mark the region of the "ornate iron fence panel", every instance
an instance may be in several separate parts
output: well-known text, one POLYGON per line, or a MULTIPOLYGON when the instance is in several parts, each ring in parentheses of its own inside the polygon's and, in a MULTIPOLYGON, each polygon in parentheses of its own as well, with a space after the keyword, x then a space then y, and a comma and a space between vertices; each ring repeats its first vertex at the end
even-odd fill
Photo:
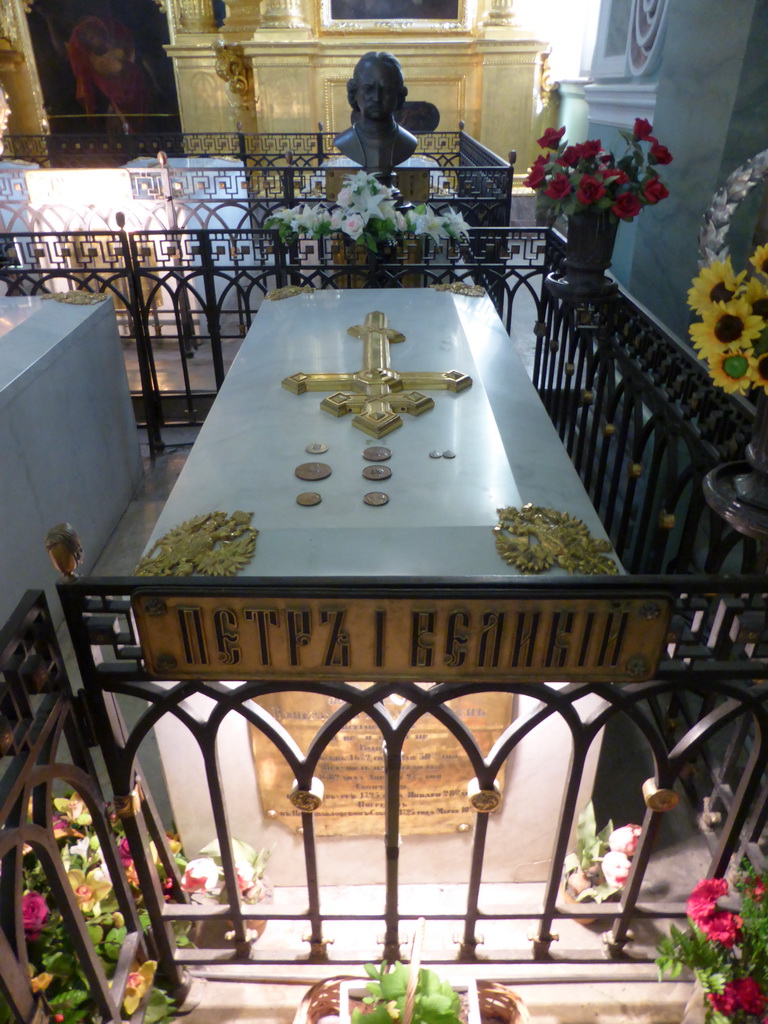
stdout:
MULTIPOLYGON (((90 994, 103 1021, 121 1024, 123 999, 134 962, 150 956, 110 824, 106 805, 88 747, 95 741, 87 736, 88 720, 81 696, 74 696, 43 593, 29 592, 0 632, 0 892, 0 993, 22 1021, 48 1020, 44 972, 41 962, 31 966, 24 933, 29 930, 24 909, 22 870, 24 858, 34 857, 56 904, 47 910, 59 912, 90 994), (53 798, 74 791, 78 793, 91 817, 127 932, 111 979, 107 978, 64 864, 55 828, 53 798), (29 980, 34 973, 40 976, 41 985, 35 990, 29 980)), ((181 983, 181 976, 169 957, 170 977, 181 983)))
MULTIPOLYGON (((684 917, 692 870, 720 876, 747 851, 761 855, 768 812, 768 623, 763 576, 728 581, 707 577, 534 581, 502 588, 506 598, 513 592, 523 614, 546 594, 564 604, 586 598, 622 604, 630 593, 646 597, 650 609, 666 594, 673 604, 666 649, 652 681, 639 683, 530 683, 520 669, 491 684, 471 677, 449 683, 373 682, 365 685, 304 679, 299 675, 222 683, 209 665, 205 681, 147 676, 129 599, 147 579, 80 580, 59 591, 80 664, 90 712, 97 724, 114 790, 129 793, 136 784, 136 758, 158 725, 171 715, 176 724, 174 751, 188 745, 202 765, 209 792, 198 792, 195 804, 220 843, 225 874, 236 892, 231 817, 240 798, 227 790, 220 763, 222 722, 234 715, 269 743, 271 773, 284 763, 299 794, 319 794, 324 773, 333 769, 337 739, 357 716, 364 714, 383 745, 378 769, 385 779, 384 817, 377 835, 382 846, 381 899, 374 906, 338 907, 324 899, 322 857, 325 846, 314 824, 318 800, 297 800, 304 871, 284 891, 277 885, 273 904, 201 905, 165 902, 149 885, 147 902, 156 930, 171 922, 226 917, 233 933, 225 948, 169 951, 175 964, 337 962, 358 963, 376 956, 398 957, 410 923, 420 915, 458 931, 457 950, 427 949, 424 958, 437 962, 474 962, 483 928, 482 962, 509 966, 533 961, 594 967, 605 962, 605 949, 616 962, 647 962, 655 956, 654 940, 631 939, 629 929, 684 917), (428 718, 439 724, 457 745, 469 796, 467 862, 458 898, 437 909, 421 900, 417 883, 403 896, 403 765, 428 718), (548 832, 550 847, 545 881, 527 889, 526 899, 490 897, 486 874, 497 843, 510 855, 517 848, 515 837, 500 831, 492 815, 504 766, 510 772, 528 737, 532 743, 557 721, 571 753, 562 783, 562 800, 548 832), (563 900, 562 878, 592 751, 602 743, 624 820, 642 822, 642 835, 619 902, 573 906, 563 900), (515 695, 519 712, 495 736, 491 749, 480 749, 475 716, 462 717, 453 703, 466 696, 480 705, 491 693, 515 695), (332 710, 318 716, 315 736, 298 746, 286 719, 268 710, 279 694, 302 695, 299 708, 318 695, 332 710), (607 930, 604 948, 587 949, 564 924, 584 917, 585 910, 607 930), (352 924, 368 937, 384 930, 379 951, 371 951, 363 937, 353 949, 327 945, 338 928, 352 924), (111 722, 107 707, 114 696, 140 707, 132 726, 111 722), (306 949, 282 945, 276 934, 286 921, 304 924, 306 949), (686 872, 670 872, 670 847, 684 840, 686 872), (246 933, 253 920, 267 920, 267 931, 254 947, 246 933), (513 935, 522 921, 532 934, 527 945, 513 935)), ((339 604, 362 595, 421 607, 442 597, 498 599, 501 590, 483 583, 390 581, 369 583, 298 580, 276 586, 245 578, 226 586, 164 578, 150 581, 154 598, 182 591, 187 612, 208 596, 226 611, 231 593, 265 614, 276 597, 310 603, 316 596, 339 604)), ((137 812, 136 832, 163 828, 137 812)), ((293 842, 287 832, 277 840, 274 859, 293 842)), ((254 814, 253 833, 268 826, 269 817, 254 814)), ((598 806, 602 798, 599 771, 593 794, 598 806)))
MULTIPOLYGON (((705 369, 690 348, 668 333, 626 295, 599 307, 571 305, 555 301, 545 293, 544 312, 538 325, 534 383, 628 572, 751 570, 758 568, 756 543, 727 527, 706 505, 701 485, 705 474, 722 462, 738 459, 749 441, 755 411, 748 401, 730 396, 710 384, 705 369)), ((561 257, 555 247, 548 254, 555 266, 561 257)))

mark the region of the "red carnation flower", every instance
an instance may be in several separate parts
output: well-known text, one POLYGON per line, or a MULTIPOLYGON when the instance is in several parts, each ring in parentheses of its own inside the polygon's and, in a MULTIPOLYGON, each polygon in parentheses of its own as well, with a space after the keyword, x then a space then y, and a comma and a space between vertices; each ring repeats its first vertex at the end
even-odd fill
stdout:
POLYGON ((577 191, 577 199, 579 203, 586 205, 591 205, 595 203, 606 194, 606 190, 601 181, 594 177, 589 175, 583 175, 577 191))
POLYGON ((737 999, 740 1006, 745 1012, 756 1015, 761 1013, 768 1001, 759 984, 752 976, 741 979, 737 979, 730 983, 736 993, 737 999))
POLYGON ((701 930, 710 940, 718 942, 727 948, 732 948, 738 936, 742 923, 742 918, 738 915, 722 911, 699 919, 696 923, 701 930))
POLYGON ((757 1015, 761 1013, 768 1001, 763 994, 759 984, 754 978, 749 977, 726 982, 723 993, 708 993, 707 997, 714 1010, 727 1016, 733 1015, 739 1008, 747 1013, 757 1015))
POLYGON ((547 128, 541 138, 536 141, 541 148, 550 149, 557 149, 565 132, 565 126, 559 129, 547 128))
POLYGON ((544 191, 544 194, 553 199, 562 199, 569 195, 573 190, 569 178, 564 174, 558 174, 544 191))
POLYGON ((723 879, 707 878, 698 882, 692 891, 686 905, 687 916, 697 925, 700 919, 715 914, 717 900, 728 893, 728 883, 723 879))
POLYGON ((647 119, 637 118, 634 123, 633 133, 638 140, 646 140, 655 141, 652 137, 652 126, 647 119))
POLYGON ((642 204, 636 195, 630 192, 619 195, 611 208, 612 211, 619 219, 630 220, 640 212, 642 204))
POLYGON ((669 196, 669 192, 657 176, 647 183, 643 191, 644 198, 648 204, 654 204, 669 196))
POLYGON ((649 158, 651 162, 664 165, 670 163, 673 158, 668 148, 658 142, 654 141, 651 146, 649 152, 649 158))

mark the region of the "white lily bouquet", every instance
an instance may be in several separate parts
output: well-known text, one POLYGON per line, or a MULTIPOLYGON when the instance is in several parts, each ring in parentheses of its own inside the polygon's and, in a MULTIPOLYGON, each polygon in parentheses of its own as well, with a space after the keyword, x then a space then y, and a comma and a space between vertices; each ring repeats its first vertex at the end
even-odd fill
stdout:
POLYGON ((461 214, 450 209, 444 215, 436 214, 426 203, 409 208, 404 213, 396 209, 392 189, 381 184, 374 175, 360 171, 345 178, 345 185, 338 193, 336 206, 329 208, 322 204, 300 206, 278 210, 265 221, 265 228, 277 228, 281 242, 292 242, 300 236, 320 238, 340 232, 351 240, 362 243, 373 253, 379 253, 382 247, 396 246, 408 233, 418 236, 429 236, 437 243, 444 239, 458 240, 467 235, 468 225, 461 214))

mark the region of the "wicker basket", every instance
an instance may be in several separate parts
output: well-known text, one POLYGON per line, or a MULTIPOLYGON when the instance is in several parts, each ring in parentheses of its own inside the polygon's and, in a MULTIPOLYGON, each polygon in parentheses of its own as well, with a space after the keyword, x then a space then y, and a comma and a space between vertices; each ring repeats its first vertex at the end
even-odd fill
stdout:
MULTIPOLYGON (((523 1001, 517 994, 505 986, 491 981, 477 981, 477 988, 480 1013, 483 1024, 499 1022, 499 1024, 530 1024, 530 1017, 523 1001)), ((339 1013, 340 986, 343 981, 356 981, 363 986, 366 980, 349 976, 338 976, 327 979, 312 986, 305 994, 294 1017, 293 1024, 316 1024, 324 1016, 339 1013)))
POLYGON ((478 999, 480 1007, 480 1013, 483 1024, 487 1024, 491 1021, 498 1021, 502 1024, 530 1024, 530 1015, 520 995, 498 982, 478 980, 477 985, 478 999))

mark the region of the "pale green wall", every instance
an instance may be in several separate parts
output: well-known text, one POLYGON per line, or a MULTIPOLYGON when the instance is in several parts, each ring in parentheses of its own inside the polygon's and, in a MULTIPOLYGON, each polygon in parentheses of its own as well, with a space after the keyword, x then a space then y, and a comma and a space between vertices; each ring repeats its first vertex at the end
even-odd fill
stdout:
MULTIPOLYGON (((673 331, 686 337, 689 319, 685 296, 697 269, 697 239, 702 217, 713 195, 731 172, 768 144, 768 5, 762 0, 671 0, 668 16, 654 122, 655 135, 671 149, 675 160, 660 173, 672 195, 656 207, 644 209, 632 224, 621 226, 612 269, 628 289, 673 331)), ((731 246, 735 260, 744 258, 759 200, 756 194, 742 207, 731 246)), ((610 139, 612 129, 590 123, 590 136, 610 139)))

